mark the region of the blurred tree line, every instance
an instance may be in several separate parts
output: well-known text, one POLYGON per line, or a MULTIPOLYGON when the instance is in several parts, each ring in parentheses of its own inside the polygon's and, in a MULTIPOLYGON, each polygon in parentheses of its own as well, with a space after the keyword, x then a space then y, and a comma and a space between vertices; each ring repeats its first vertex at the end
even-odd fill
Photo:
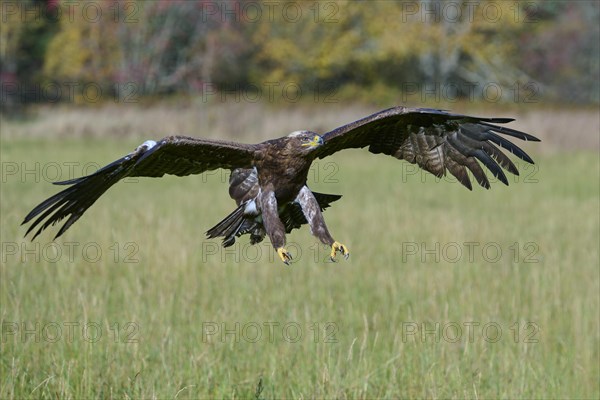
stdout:
POLYGON ((385 92, 446 96, 451 99, 480 96, 500 96, 506 101, 548 100, 557 102, 600 103, 599 72, 600 7, 597 1, 509 1, 469 0, 373 1, 290 1, 286 0, 176 1, 172 0, 138 1, 97 0, 93 1, 21 1, 1 0, 0 78, 2 105, 70 101, 78 103, 108 97, 126 101, 129 97, 246 91, 252 93, 286 89, 290 97, 298 90, 328 93, 333 91, 370 101, 385 92))

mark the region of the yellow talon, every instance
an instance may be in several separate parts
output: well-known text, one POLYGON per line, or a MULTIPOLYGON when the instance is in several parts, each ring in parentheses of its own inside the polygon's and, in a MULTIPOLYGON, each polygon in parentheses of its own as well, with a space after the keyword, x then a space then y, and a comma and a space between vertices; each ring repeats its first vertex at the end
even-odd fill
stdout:
POLYGON ((277 253, 281 260, 287 265, 289 265, 290 261, 292 260, 292 256, 291 255, 285 248, 281 247, 279 248, 277 248, 277 253))
POLYGON ((331 249, 331 253, 330 260, 334 262, 336 262, 335 258, 336 254, 337 250, 338 251, 343 255, 345 259, 348 259, 350 254, 348 249, 345 245, 336 241, 332 244, 331 249))

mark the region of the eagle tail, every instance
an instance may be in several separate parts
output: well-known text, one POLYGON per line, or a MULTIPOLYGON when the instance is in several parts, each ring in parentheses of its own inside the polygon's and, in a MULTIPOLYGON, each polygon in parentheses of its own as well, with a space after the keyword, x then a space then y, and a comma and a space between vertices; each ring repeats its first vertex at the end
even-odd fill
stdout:
POLYGON ((322 211, 331 206, 331 202, 332 203, 338 200, 342 197, 341 195, 325 194, 316 192, 312 192, 319 205, 322 211))
MULTIPOLYGON (((223 247, 228 247, 233 245, 237 237, 249 233, 251 234, 251 244, 259 243, 264 237, 264 230, 256 215, 248 215, 244 214, 246 203, 243 203, 231 213, 213 227, 206 232, 208 238, 224 237, 222 243, 223 247)), ((284 224, 287 233, 300 226, 307 223, 299 204, 295 203, 290 203, 280 211, 280 218, 284 224)), ((322 211, 330 206, 334 202, 340 199, 342 195, 335 195, 313 192, 318 203, 322 211)))
MULTIPOLYGON (((220 222, 211 228, 206 232, 206 236, 210 239, 221 237, 223 238, 223 247, 227 247, 231 246, 235 243, 235 239, 247 233, 250 233, 250 243, 253 244, 259 243, 263 238, 265 233, 261 222, 257 221, 256 215, 247 215, 243 213, 247 203, 243 203, 220 222)), ((290 233, 294 229, 298 228, 307 223, 306 219, 299 204, 295 203, 290 203, 281 210, 279 216, 285 227, 286 233, 290 233)), ((342 196, 334 194, 313 193, 322 211, 331 206, 333 202, 339 200, 342 196)))
MULTIPOLYGON (((287 233, 290 233, 294 229, 300 228, 303 225, 308 223, 301 208, 300 204, 293 202, 286 205, 280 212, 280 218, 284 224, 287 233)), ((341 195, 325 194, 316 192, 312 192, 321 210, 322 211, 331 206, 332 203, 338 200, 342 197, 341 195)))
POLYGON ((224 237, 223 242, 223 247, 229 247, 235 243, 235 239, 245 221, 244 215, 245 203, 243 203, 220 222, 206 232, 208 238, 224 237))

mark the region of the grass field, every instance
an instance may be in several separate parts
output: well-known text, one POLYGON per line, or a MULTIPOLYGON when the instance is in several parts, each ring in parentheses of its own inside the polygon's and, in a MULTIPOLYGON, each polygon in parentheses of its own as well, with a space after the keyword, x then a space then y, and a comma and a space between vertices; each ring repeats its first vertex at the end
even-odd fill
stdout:
POLYGON ((535 169, 519 163, 522 174, 507 187, 492 179, 492 189, 468 191, 455 182, 439 182, 403 162, 352 150, 317 163, 310 176, 312 189, 345 196, 324 213, 333 236, 351 249, 351 259, 334 264, 326 262, 327 252, 305 228, 287 237, 296 261, 288 268, 275 259, 267 242, 251 249, 244 238, 230 251, 220 250, 218 241, 205 239, 204 232, 234 208, 227 194, 226 176, 218 173, 186 178, 144 179, 119 183, 97 202, 63 237, 52 243, 52 232, 45 233, 33 243, 22 239, 25 229, 19 225, 27 211, 58 189, 49 182, 80 175, 123 155, 139 143, 138 138, 110 136, 103 140, 92 135, 51 140, 54 130, 44 137, 2 137, 1 241, 2 245, 0 290, 2 335, 0 398, 375 398, 420 397, 443 398, 599 398, 599 384, 599 225, 600 164, 597 148, 561 150, 546 143, 526 146, 537 162, 535 169))

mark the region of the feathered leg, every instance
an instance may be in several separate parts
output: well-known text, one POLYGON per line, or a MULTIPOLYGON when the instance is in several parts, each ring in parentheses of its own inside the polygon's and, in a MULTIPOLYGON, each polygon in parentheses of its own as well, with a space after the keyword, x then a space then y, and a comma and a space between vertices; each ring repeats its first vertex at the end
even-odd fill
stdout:
POLYGON ((273 191, 267 191, 261 193, 258 198, 263 220, 263 224, 273 246, 276 250, 278 255, 283 262, 288 265, 292 258, 289 252, 284 248, 286 241, 284 224, 282 222, 279 217, 277 201, 273 191))
POLYGON ((300 205, 304 215, 309 225, 312 234, 325 244, 331 246, 331 252, 330 259, 335 262, 335 257, 338 250, 347 259, 349 256, 348 248, 344 245, 334 240, 328 230, 319 205, 313 193, 307 186, 303 186, 296 199, 300 205))

